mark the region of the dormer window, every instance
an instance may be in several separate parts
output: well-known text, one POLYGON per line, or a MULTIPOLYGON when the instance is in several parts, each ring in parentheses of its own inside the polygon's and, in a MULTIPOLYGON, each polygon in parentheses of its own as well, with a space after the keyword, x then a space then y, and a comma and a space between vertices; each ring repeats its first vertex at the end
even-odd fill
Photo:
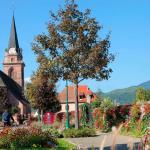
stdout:
POLYGON ((79 98, 81 101, 84 97, 85 99, 85 94, 84 93, 80 93, 79 98))

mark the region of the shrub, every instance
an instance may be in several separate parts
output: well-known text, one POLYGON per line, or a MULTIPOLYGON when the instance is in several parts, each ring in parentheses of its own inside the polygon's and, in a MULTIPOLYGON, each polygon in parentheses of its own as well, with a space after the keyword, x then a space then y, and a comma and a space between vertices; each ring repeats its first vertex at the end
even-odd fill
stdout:
POLYGON ((102 98, 100 95, 96 95, 96 99, 91 103, 93 109, 98 108, 99 108, 103 99, 102 98))
POLYGON ((83 103, 85 104, 80 105, 81 113, 80 114, 81 116, 80 120, 80 124, 84 127, 91 127, 93 125, 93 121, 92 114, 91 105, 87 103, 83 103))
POLYGON ((82 137, 92 137, 96 135, 94 134, 96 134, 94 129, 90 128, 83 128, 76 130, 78 129, 73 128, 72 129, 68 129, 64 130, 64 133, 63 134, 65 138, 69 138, 82 137))
POLYGON ((61 133, 56 129, 49 125, 43 125, 42 128, 43 132, 44 132, 51 135, 52 137, 57 138, 62 138, 63 136, 63 134, 61 133))
POLYGON ((17 149, 26 148, 30 148, 34 146, 32 145, 35 145, 39 147, 52 147, 57 144, 57 141, 51 135, 46 132, 44 132, 39 128, 30 127, 28 128, 18 128, 14 129, 10 128, 6 128, 1 132, 0 133, 0 148, 4 148, 11 149, 9 148, 17 149))
POLYGON ((141 105, 136 105, 138 104, 131 106, 130 116, 129 120, 128 120, 124 123, 123 132, 124 134, 128 134, 135 137, 141 137, 148 133, 149 127, 150 113, 148 108, 150 108, 150 105, 148 104, 142 104, 143 107, 144 105, 144 112, 142 116, 141 109, 141 105))
POLYGON ((104 112, 99 108, 95 108, 97 109, 94 109, 92 114, 93 118, 94 126, 96 129, 102 129, 103 127, 103 118, 104 112))
POLYGON ((140 110, 140 105, 135 104, 135 105, 132 106, 130 112, 130 118, 134 120, 138 120, 140 117, 140 113, 141 115, 140 110))

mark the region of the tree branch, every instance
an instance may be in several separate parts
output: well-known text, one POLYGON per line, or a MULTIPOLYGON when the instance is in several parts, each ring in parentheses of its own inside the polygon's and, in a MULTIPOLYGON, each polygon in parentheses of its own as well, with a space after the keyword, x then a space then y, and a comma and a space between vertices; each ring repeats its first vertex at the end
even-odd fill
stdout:
POLYGON ((80 83, 80 82, 84 80, 84 78, 80 80, 79 79, 78 84, 80 83))

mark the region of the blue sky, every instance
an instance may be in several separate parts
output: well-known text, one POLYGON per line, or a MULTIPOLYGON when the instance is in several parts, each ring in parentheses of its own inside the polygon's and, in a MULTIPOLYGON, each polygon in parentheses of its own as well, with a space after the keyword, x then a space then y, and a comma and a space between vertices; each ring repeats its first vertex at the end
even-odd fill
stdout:
MULTIPOLYGON (((111 46, 110 51, 116 55, 116 59, 111 65, 113 72, 110 79, 107 81, 103 81, 99 82, 94 80, 85 80, 80 84, 87 84, 93 91, 97 91, 99 89, 106 92, 115 89, 127 87, 132 85, 136 85, 142 82, 150 80, 150 68, 149 70, 150 62, 150 10, 149 8, 150 4, 150 0, 77 0, 78 5, 81 10, 85 10, 87 8, 91 8, 91 16, 96 17, 98 22, 103 25, 103 29, 101 33, 103 36, 110 30, 112 31, 111 40, 111 46)), ((31 44, 35 36, 40 33, 46 32, 46 24, 49 19, 49 10, 56 11, 59 7, 59 6, 64 4, 64 0, 2 0, 0 7, 0 69, 2 69, 2 64, 4 56, 4 51, 6 47, 7 49, 9 36, 12 17, 12 3, 15 7, 15 16, 18 35, 20 47, 23 49, 24 60, 26 65, 25 70, 25 78, 29 78, 31 76, 32 72, 36 70, 37 66, 36 60, 34 55, 31 49, 31 44)), ((59 92, 64 87, 64 82, 60 81, 57 86, 59 92)))

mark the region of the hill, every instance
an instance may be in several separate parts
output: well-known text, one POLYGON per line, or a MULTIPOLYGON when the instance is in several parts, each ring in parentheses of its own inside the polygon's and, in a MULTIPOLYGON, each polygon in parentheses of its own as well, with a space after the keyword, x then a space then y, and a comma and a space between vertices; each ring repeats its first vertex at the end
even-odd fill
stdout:
POLYGON ((137 86, 142 87, 146 89, 150 89, 150 81, 148 81, 143 83, 137 86))
POLYGON ((114 90, 106 93, 103 93, 103 96, 106 97, 110 97, 111 99, 116 101, 120 103, 121 104, 132 103, 135 99, 136 89, 140 87, 143 87, 145 89, 150 89, 150 81, 148 81, 143 83, 142 83, 136 86, 132 86, 127 88, 114 90))

